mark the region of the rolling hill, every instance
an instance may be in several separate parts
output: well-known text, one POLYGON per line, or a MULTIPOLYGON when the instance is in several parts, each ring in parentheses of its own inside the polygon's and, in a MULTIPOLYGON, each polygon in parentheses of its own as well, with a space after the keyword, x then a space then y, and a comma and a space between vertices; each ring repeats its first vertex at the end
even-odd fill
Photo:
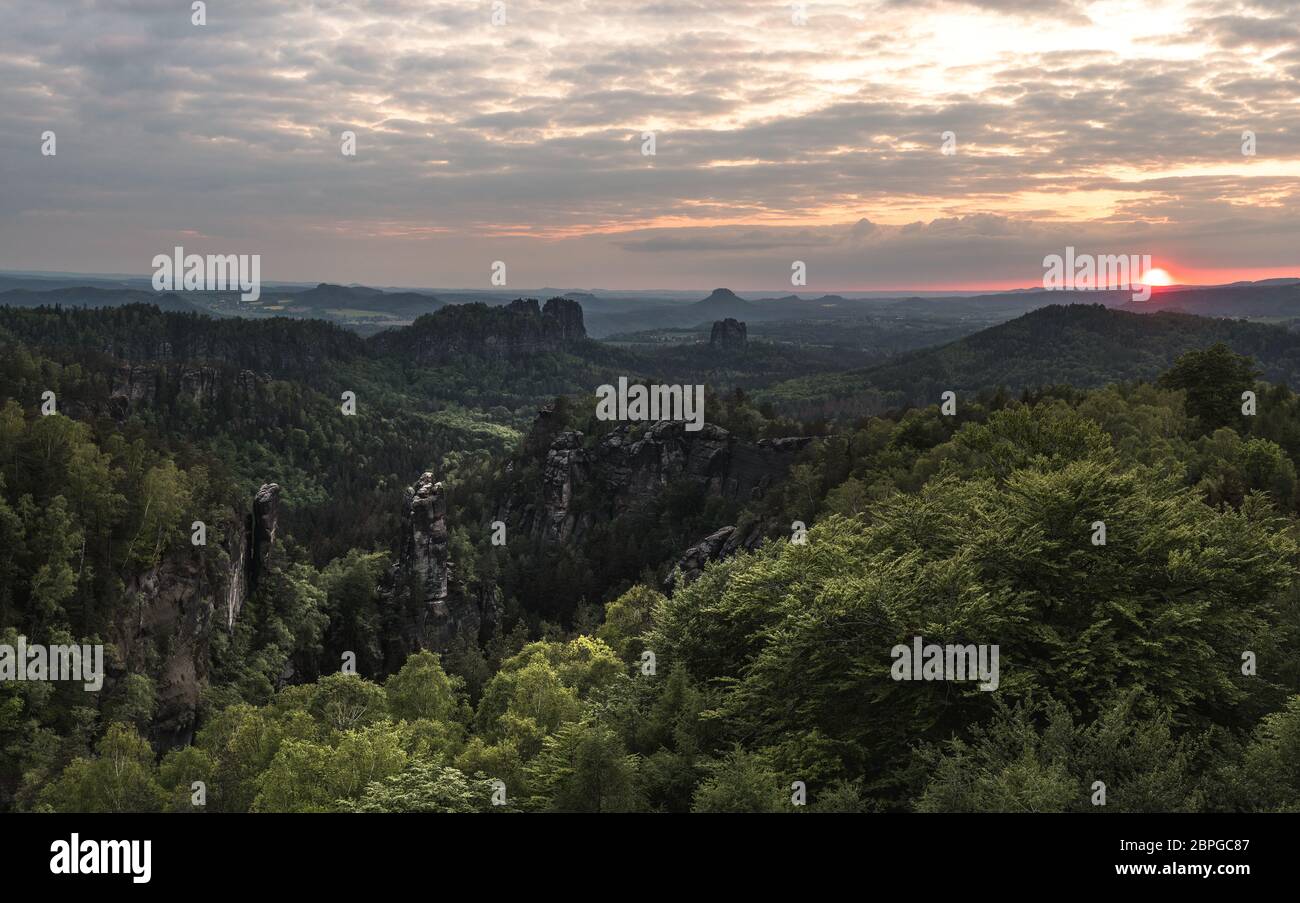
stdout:
POLYGON ((415 292, 387 292, 362 286, 348 286, 322 283, 313 288, 298 292, 278 292, 273 295, 293 313, 319 315, 331 311, 361 311, 386 314, 396 317, 412 319, 443 307, 445 302, 434 296, 415 292))
POLYGON ((1154 291, 1151 299, 1145 302, 1130 302, 1122 306, 1122 310, 1138 313, 1172 311, 1205 316, 1285 320, 1300 317, 1300 285, 1292 280, 1270 280, 1265 282, 1226 286, 1189 288, 1181 287, 1154 291))
POLYGON ((103 308, 120 307, 133 304, 147 304, 154 305, 165 311, 180 312, 197 312, 198 308, 174 292, 159 293, 145 290, 82 286, 40 289, 18 288, 0 292, 0 306, 32 308, 45 306, 75 308, 103 308))
POLYGON ((1003 387, 1013 391, 1062 383, 1088 389, 1119 381, 1154 378, 1185 351, 1221 342, 1258 362, 1264 380, 1292 385, 1300 384, 1300 335, 1274 325, 1165 312, 1143 315, 1092 304, 1047 306, 942 346, 909 352, 880 365, 839 374, 811 376, 781 383, 757 395, 798 416, 873 414, 894 407, 935 403, 944 391, 968 392, 1003 387))

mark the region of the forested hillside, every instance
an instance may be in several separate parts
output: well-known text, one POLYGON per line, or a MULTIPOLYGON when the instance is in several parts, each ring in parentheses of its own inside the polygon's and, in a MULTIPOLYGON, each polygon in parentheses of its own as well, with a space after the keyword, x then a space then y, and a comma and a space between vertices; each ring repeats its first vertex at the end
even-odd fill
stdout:
POLYGON ((1300 707, 1297 460, 1300 456, 1300 398, 1288 388, 1293 339, 1280 329, 1165 315, 1138 318, 1099 309, 1049 309, 893 366, 897 380, 932 361, 961 376, 954 414, 933 404, 834 422, 799 422, 732 390, 708 395, 706 429, 608 423, 594 418, 590 382, 633 360, 566 330, 516 331, 530 347, 502 352, 498 341, 450 350, 423 333, 363 341, 323 324, 285 325, 266 366, 238 340, 245 325, 127 308, 102 312, 0 311, 0 641, 104 643, 107 675, 101 692, 53 682, 0 682, 0 806, 11 811, 1092 811, 1093 782, 1105 780, 1109 811, 1268 811, 1300 808, 1300 707), (920 635, 935 643, 997 644, 1002 659, 999 684, 895 681, 891 649, 920 635), (503 405, 460 392, 481 368, 498 377, 503 405), (566 387, 540 408, 527 382, 545 373, 566 387), (1061 362, 1028 380, 1056 344, 1061 362), (794 783, 806 786, 807 807, 791 806, 794 783), (208 788, 204 807, 193 805, 193 782, 208 788), (192 542, 194 521, 207 525, 206 544, 192 542), (340 409, 347 391, 356 392, 356 414, 340 409))
POLYGON ((779 384, 759 395, 795 416, 861 416, 907 405, 924 405, 937 401, 942 392, 1001 387, 1014 391, 1057 385, 1096 387, 1120 380, 1151 380, 1184 352, 1221 342, 1259 362, 1265 379, 1295 385, 1300 378, 1300 336, 1279 326, 1171 313, 1140 314, 1120 311, 1093 304, 1070 304, 1044 307, 946 345, 903 354, 885 364, 847 373, 810 376, 779 384))

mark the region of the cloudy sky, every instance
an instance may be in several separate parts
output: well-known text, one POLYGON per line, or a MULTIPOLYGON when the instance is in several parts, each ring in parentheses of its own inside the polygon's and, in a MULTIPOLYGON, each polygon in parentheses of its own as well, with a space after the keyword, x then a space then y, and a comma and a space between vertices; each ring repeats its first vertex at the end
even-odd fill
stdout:
POLYGON ((1300 0, 872 0, 856 3, 725 0, 318 0, 310 2, 207 0, 205 26, 192 25, 191 0, 0 0, 0 269, 149 274, 153 256, 181 243, 189 253, 260 253, 263 279, 487 288, 493 260, 505 261, 510 287, 788 289, 792 260, 807 263, 806 291, 1023 286, 1041 282, 1044 255, 1064 251, 1149 254, 1183 283, 1300 274, 1300 0), (56 132, 56 156, 40 155, 45 130, 56 132), (346 130, 357 134, 355 157, 340 152, 346 130), (1242 154, 1246 130, 1255 133, 1256 155, 1242 154), (645 132, 654 132, 655 154, 643 155, 645 132))

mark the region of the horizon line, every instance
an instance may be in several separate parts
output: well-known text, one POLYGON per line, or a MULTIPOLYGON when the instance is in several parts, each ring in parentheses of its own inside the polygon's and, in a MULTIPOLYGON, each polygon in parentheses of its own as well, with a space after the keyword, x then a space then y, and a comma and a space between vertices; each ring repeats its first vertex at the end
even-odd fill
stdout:
MULTIPOLYGON (((332 282, 325 280, 267 279, 265 285, 317 287, 323 285, 335 285, 346 288, 368 288, 384 292, 391 291, 469 293, 508 295, 525 298, 533 291, 539 296, 547 291, 566 293, 679 294, 701 294, 704 298, 719 290, 776 298, 793 297, 812 299, 836 295, 955 295, 1027 293, 1057 291, 1038 285, 981 286, 929 288, 820 288, 810 292, 806 286, 758 289, 733 289, 724 285, 711 288, 621 288, 540 286, 513 290, 508 287, 413 286, 356 282, 332 282)), ((46 279, 68 279, 82 277, 89 279, 151 281, 153 274, 105 273, 69 271, 22 270, 0 269, 0 276, 46 279)), ((1153 290, 1164 292, 1181 289, 1220 288, 1292 279, 1300 281, 1298 274, 1210 283, 1177 283, 1150 286, 1153 290)), ((1126 285, 1101 288, 1071 288, 1072 292, 1095 291, 1122 291, 1147 283, 1131 282, 1126 285)), ((186 294, 185 290, 156 290, 148 288, 156 294, 186 294)))

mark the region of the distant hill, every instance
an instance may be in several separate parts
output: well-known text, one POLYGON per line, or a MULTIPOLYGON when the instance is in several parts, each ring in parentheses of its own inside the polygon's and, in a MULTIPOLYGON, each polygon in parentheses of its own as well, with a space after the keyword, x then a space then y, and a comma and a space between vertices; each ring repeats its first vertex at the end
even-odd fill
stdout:
POLYGON ((881 310, 892 311, 900 315, 919 315, 950 317, 1004 318, 1009 319, 1051 305, 1101 305, 1107 307, 1119 307, 1131 301, 1133 293, 1129 290, 1065 290, 1024 289, 961 297, 909 297, 881 302, 879 306, 881 310))
POLYGON ((601 308, 587 320, 591 335, 598 337, 653 329, 706 327, 714 321, 730 318, 752 322, 837 316, 849 316, 862 311, 865 302, 847 300, 834 295, 824 299, 806 300, 793 296, 776 299, 748 301, 727 288, 717 288, 702 300, 686 304, 642 306, 614 310, 608 307, 601 308))
POLYGON ((902 319, 943 317, 954 321, 994 321, 1011 318, 1050 304, 1095 303, 1116 307, 1131 301, 1130 291, 1067 291, 1023 290, 975 295, 850 298, 834 294, 804 297, 795 295, 747 300, 722 287, 700 301, 684 305, 654 306, 616 312, 603 311, 588 318, 589 334, 599 337, 657 329, 706 327, 717 319, 735 318, 751 324, 816 320, 833 321, 871 317, 902 319))
POLYGON ((943 391, 969 392, 1006 386, 1011 391, 1063 383, 1088 389, 1119 381, 1154 378, 1187 350, 1223 342, 1237 352, 1255 358, 1267 381, 1300 386, 1300 335, 1277 326, 1237 320, 1215 319, 1167 312, 1143 315, 1094 305, 1051 305, 944 345, 903 354, 886 363, 856 371, 789 380, 758 395, 800 415, 875 413, 892 407, 936 403, 943 391))
POLYGON ((36 291, 46 291, 59 288, 69 288, 90 287, 110 289, 134 289, 148 291, 152 290, 151 277, 133 277, 129 276, 115 277, 103 275, 75 274, 23 273, 0 273, 0 292, 16 289, 28 289, 36 291))
POLYGON ((364 355, 364 343, 356 334, 323 320, 216 318, 192 312, 163 311, 153 304, 134 304, 107 308, 67 308, 56 311, 48 307, 32 309, 0 306, 0 347, 12 341, 51 353, 62 350, 76 359, 104 358, 134 364, 173 362, 216 363, 281 376, 312 377, 338 363, 364 355))
POLYGON ((303 313, 321 313, 327 311, 361 311, 390 314, 400 318, 413 319, 438 309, 447 303, 434 296, 413 292, 387 292, 362 286, 350 286, 322 283, 311 289, 295 292, 279 291, 263 297, 285 304, 291 311, 303 313))
POLYGON ((1122 310, 1138 313, 1151 313, 1161 311, 1175 311, 1204 316, 1285 319, 1300 317, 1300 283, 1294 280, 1279 279, 1225 286, 1154 290, 1151 299, 1145 302, 1130 301, 1122 306, 1122 310))
POLYGON ((25 307, 53 306, 87 308, 119 307, 132 304, 152 304, 165 311, 182 312, 193 312, 199 309, 174 292, 158 293, 144 290, 81 286, 49 289, 16 289, 0 292, 0 306, 25 307))
POLYGON ((685 307, 683 313, 690 316, 698 316, 705 320, 719 320, 729 318, 740 319, 756 312, 756 305, 739 297, 729 289, 717 288, 705 299, 685 307))

